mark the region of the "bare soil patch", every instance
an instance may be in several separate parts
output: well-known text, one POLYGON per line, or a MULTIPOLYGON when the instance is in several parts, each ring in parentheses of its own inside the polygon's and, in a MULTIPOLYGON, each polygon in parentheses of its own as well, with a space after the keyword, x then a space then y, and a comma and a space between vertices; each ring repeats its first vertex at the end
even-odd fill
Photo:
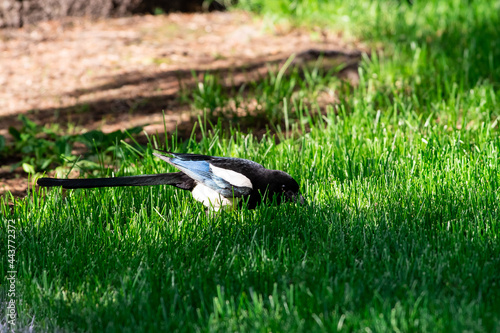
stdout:
MULTIPOLYGON (((179 86, 189 87, 195 82, 191 72, 201 75, 205 71, 219 71, 231 76, 231 83, 237 85, 253 79, 251 73, 261 74, 266 71, 268 62, 282 63, 294 52, 303 60, 316 57, 318 52, 326 51, 338 61, 350 63, 344 74, 356 81, 356 66, 363 46, 358 43, 343 41, 341 33, 318 30, 306 31, 276 26, 242 12, 216 12, 201 14, 172 14, 164 16, 138 16, 123 18, 98 20, 78 19, 44 22, 36 26, 0 30, 0 133, 9 139, 8 126, 20 127, 18 115, 22 113, 39 124, 58 123, 65 129, 70 123, 79 131, 98 129, 107 132, 143 125, 147 133, 164 132, 163 111, 168 132, 177 128, 191 128, 193 115, 201 111, 193 110, 179 99, 179 86)), ((18 172, 9 172, 5 166, 0 171, 0 193, 12 191, 17 195, 24 194, 28 184, 27 177, 18 172)))

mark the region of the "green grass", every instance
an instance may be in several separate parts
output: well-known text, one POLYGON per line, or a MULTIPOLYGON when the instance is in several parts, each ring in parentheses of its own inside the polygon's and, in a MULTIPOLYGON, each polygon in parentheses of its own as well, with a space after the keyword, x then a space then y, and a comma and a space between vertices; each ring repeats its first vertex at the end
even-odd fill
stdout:
MULTIPOLYGON (((142 331, 305 331, 494 332, 500 330, 500 159, 499 112, 500 6, 498 2, 416 1, 414 5, 360 0, 351 5, 343 2, 295 1, 294 11, 281 13, 280 1, 263 3, 259 11, 271 20, 292 19, 295 24, 323 24, 334 30, 340 26, 348 32, 383 48, 362 61, 359 86, 352 87, 334 77, 282 75, 280 83, 265 77, 253 92, 272 92, 262 104, 284 112, 274 118, 278 141, 269 134, 260 140, 238 131, 225 132, 221 123, 201 126, 202 139, 181 142, 175 137, 162 145, 180 151, 249 158, 270 167, 285 170, 298 180, 308 202, 304 207, 291 204, 209 214, 186 193, 167 187, 133 188, 33 192, 25 200, 16 200, 11 210, 4 201, 1 214, 0 251, 3 257, 7 246, 6 218, 16 221, 18 328, 28 328, 33 318, 37 331, 137 332, 142 331), (302 101, 322 89, 335 89, 341 101, 319 117, 315 105, 302 101), (302 80, 310 80, 310 95, 297 94, 290 86, 304 88, 302 80)), ((172 169, 152 157, 150 147, 142 154, 123 144, 123 160, 117 174, 165 172, 172 169)), ((242 102, 240 94, 222 96, 198 95, 197 103, 234 100, 242 102)), ((3 287, 8 264, 2 257, 0 269, 3 287)), ((216 80, 209 79, 210 91, 222 93, 216 80)), ((0 302, 8 300, 6 292, 0 292, 0 302)))

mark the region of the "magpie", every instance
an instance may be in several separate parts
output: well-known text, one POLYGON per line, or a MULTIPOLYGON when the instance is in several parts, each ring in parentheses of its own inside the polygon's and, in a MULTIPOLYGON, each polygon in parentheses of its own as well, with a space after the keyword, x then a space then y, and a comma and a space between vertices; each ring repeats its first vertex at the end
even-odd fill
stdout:
POLYGON ((261 164, 245 159, 210 156, 204 155, 166 152, 170 157, 156 153, 152 154, 177 168, 180 172, 108 178, 76 179, 38 178, 37 185, 47 187, 61 186, 66 189, 107 187, 130 186, 171 185, 181 189, 190 191, 195 199, 211 209, 218 210, 222 207, 246 204, 249 209, 255 209, 259 203, 274 201, 278 204, 288 201, 304 203, 304 199, 300 193, 298 182, 288 174, 282 171, 266 169, 261 164))

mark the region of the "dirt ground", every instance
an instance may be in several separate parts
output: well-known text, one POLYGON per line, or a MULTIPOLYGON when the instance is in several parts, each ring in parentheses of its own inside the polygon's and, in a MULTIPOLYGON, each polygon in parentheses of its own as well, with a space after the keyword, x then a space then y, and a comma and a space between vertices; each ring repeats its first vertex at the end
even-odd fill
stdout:
MULTIPOLYGON (((294 52, 299 62, 317 57, 318 52, 327 52, 330 57, 349 64, 343 74, 354 82, 357 78, 357 65, 363 45, 355 41, 345 42, 341 33, 317 29, 310 32, 272 24, 265 20, 257 19, 244 12, 215 12, 200 14, 172 14, 165 16, 141 16, 95 21, 83 19, 44 22, 37 25, 20 29, 6 29, 0 31, 0 132, 9 140, 8 128, 21 126, 17 116, 22 113, 38 124, 58 123, 64 128, 71 123, 79 131, 98 129, 107 132, 141 126, 149 133, 164 132, 163 115, 164 111, 167 132, 180 128, 190 128, 197 112, 179 98, 179 88, 187 89, 195 83, 192 73, 200 75, 205 71, 216 71, 229 74, 231 84, 238 85, 266 72, 270 63, 282 64, 294 52)), ((10 191, 16 196, 24 196, 28 185, 27 175, 20 170, 10 171, 10 167, 3 162, 0 171, 0 194, 10 191)))

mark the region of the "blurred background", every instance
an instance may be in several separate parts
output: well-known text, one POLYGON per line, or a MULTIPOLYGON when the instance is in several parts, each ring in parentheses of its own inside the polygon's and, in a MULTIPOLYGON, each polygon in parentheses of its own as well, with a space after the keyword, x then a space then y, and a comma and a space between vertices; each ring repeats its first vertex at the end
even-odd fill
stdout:
MULTIPOLYGON (((356 82, 360 51, 365 48, 358 40, 342 38, 342 32, 315 27, 311 30, 298 28, 276 18, 256 17, 251 11, 262 10, 263 6, 257 2, 175 1, 71 1, 21 1, 8 0, 0 10, 1 43, 0 74, 0 119, 1 193, 8 191, 19 197, 26 193, 28 174, 68 175, 69 169, 90 172, 102 172, 103 164, 98 157, 112 159, 111 153, 120 140, 147 142, 146 134, 175 134, 181 141, 189 138, 199 117, 214 123, 221 121, 227 127, 234 126, 261 136, 270 128, 274 131, 282 121, 283 98, 302 94, 294 81, 286 87, 276 89, 276 76, 282 67, 286 70, 280 75, 303 77, 303 70, 291 70, 298 65, 309 67, 318 78, 318 70, 356 82)), ((323 109, 337 100, 331 89, 323 89, 314 96, 323 109)), ((311 81, 307 89, 311 90, 316 83, 311 81)), ((199 136, 201 132, 195 130, 194 135, 199 136)))

